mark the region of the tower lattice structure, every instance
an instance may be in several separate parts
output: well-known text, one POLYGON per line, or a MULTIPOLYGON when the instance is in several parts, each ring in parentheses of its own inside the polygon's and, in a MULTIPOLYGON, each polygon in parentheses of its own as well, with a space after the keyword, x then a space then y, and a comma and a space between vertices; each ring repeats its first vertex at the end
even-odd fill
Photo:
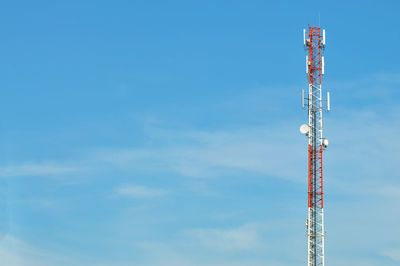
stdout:
MULTIPOLYGON (((320 28, 316 26, 309 26, 308 31, 304 30, 304 44, 307 51, 306 62, 306 72, 308 75, 308 97, 306 98, 308 111, 308 125, 304 125, 306 128, 306 134, 308 138, 308 217, 306 222, 308 243, 308 266, 324 265, 324 204, 323 181, 323 152, 328 144, 328 140, 323 138, 323 111, 322 88, 322 77, 324 73, 324 59, 323 54, 325 46, 325 29, 322 33, 320 28)), ((327 107, 329 111, 329 93, 327 96, 328 105, 327 107)), ((303 103, 304 101, 304 91, 303 93, 303 103)))

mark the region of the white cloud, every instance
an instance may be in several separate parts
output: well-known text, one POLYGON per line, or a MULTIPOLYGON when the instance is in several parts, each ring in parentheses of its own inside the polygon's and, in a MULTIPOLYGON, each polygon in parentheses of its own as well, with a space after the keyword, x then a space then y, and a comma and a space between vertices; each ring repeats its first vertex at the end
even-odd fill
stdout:
POLYGON ((36 248, 13 236, 7 234, 0 240, 0 250, 1 264, 9 266, 41 266, 62 265, 66 265, 66 258, 61 256, 54 255, 36 248))
POLYGON ((69 173, 76 171, 76 168, 56 164, 48 163, 25 163, 17 165, 3 166, 0 167, 0 177, 7 177, 30 176, 36 176, 53 175, 57 175, 69 173))
POLYGON ((270 233, 274 230, 272 226, 259 223, 250 223, 239 226, 228 228, 204 228, 190 229, 182 231, 179 238, 175 238, 171 239, 167 242, 141 242, 135 243, 135 247, 140 249, 145 259, 138 264, 146 266, 154 266, 158 265, 173 266, 250 266, 272 265, 274 266, 295 265, 302 261, 292 255, 300 253, 296 251, 288 253, 279 247, 284 246, 290 249, 282 239, 286 238, 285 234, 280 234, 280 239, 275 243, 268 241, 265 234, 270 233), (280 256, 284 253, 285 257, 280 256))
POLYGON ((386 249, 381 251, 380 254, 396 262, 400 262, 400 249, 396 249, 390 248, 392 249, 386 249))
POLYGON ((387 186, 389 187, 384 187, 380 189, 380 194, 386 197, 390 197, 400 199, 400 186, 387 186))
POLYGON ((248 224, 236 228, 224 229, 194 229, 186 231, 186 234, 202 246, 208 248, 215 250, 222 251, 248 250, 255 249, 259 248, 261 244, 260 239, 262 232, 265 231, 264 226, 253 224, 248 224))
POLYGON ((245 173, 260 174, 272 177, 284 178, 292 180, 299 180, 298 168, 305 164, 303 159, 305 142, 302 143, 296 126, 290 128, 283 126, 277 126, 274 130, 258 127, 227 131, 191 131, 166 130, 154 128, 151 134, 153 138, 165 144, 161 147, 145 149, 113 149, 98 151, 90 157, 93 163, 102 162, 110 167, 114 167, 147 172, 172 172, 183 176, 204 177, 221 176, 234 173, 245 173))
POLYGON ((30 244, 12 235, 6 234, 0 240, 0 251, 1 265, 8 266, 52 266, 56 265, 61 266, 68 266, 72 265, 79 266, 124 266, 133 265, 129 263, 119 262, 113 260, 112 262, 106 261, 97 261, 97 258, 83 257, 70 254, 66 255, 58 253, 54 253, 50 251, 41 249, 30 244))
POLYGON ((150 187, 131 185, 128 185, 117 188, 115 192, 115 196, 121 197, 138 198, 145 198, 156 197, 165 196, 167 193, 167 191, 163 189, 149 188, 150 187))

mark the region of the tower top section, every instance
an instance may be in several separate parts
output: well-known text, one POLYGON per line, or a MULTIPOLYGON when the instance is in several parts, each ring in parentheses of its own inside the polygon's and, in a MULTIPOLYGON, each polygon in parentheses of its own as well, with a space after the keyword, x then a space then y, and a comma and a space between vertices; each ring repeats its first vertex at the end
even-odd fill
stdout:
POLYGON ((325 46, 326 40, 325 34, 325 30, 320 28, 316 26, 308 26, 308 33, 306 29, 303 30, 303 38, 304 48, 309 51, 306 57, 306 72, 308 75, 310 85, 320 86, 322 82, 322 77, 325 73, 325 68, 324 70, 325 63, 323 54, 325 46))
POLYGON ((315 26, 309 26, 307 35, 306 29, 303 29, 303 38, 304 46, 305 48, 309 47, 312 43, 312 36, 318 36, 322 37, 320 45, 321 45, 321 48, 324 48, 326 44, 326 34, 325 29, 322 30, 322 34, 321 35, 321 30, 319 27, 315 26))

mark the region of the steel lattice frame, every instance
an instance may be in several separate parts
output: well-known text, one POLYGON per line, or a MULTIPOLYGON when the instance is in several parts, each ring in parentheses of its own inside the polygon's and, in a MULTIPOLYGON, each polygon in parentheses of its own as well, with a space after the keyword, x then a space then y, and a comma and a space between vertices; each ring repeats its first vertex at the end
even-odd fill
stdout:
POLYGON ((322 93, 321 89, 323 69, 323 60, 322 55, 324 48, 321 37, 321 28, 314 26, 309 26, 306 44, 308 51, 308 60, 307 65, 309 85, 308 102, 309 127, 308 140, 308 212, 307 226, 308 246, 308 266, 324 265, 324 222, 323 189, 323 140, 322 93))

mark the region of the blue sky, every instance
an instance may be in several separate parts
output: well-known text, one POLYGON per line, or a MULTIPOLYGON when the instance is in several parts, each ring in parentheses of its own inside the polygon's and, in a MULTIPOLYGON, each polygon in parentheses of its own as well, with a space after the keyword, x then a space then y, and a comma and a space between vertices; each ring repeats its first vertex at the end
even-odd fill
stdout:
POLYGON ((10 1, 2 3, 0 10, 0 59, 0 231, 0 256, 5 266, 25 265, 178 266, 221 266, 300 265, 306 262, 306 141, 297 128, 307 119, 300 105, 301 89, 307 87, 302 30, 309 24, 320 24, 327 30, 326 66, 323 87, 331 92, 332 112, 326 115, 326 135, 331 143, 325 155, 326 264, 331 265, 400 265, 400 214, 399 143, 400 119, 399 91, 400 81, 399 53, 400 39, 398 16, 400 5, 397 1, 320 1, 118 1, 10 1))

